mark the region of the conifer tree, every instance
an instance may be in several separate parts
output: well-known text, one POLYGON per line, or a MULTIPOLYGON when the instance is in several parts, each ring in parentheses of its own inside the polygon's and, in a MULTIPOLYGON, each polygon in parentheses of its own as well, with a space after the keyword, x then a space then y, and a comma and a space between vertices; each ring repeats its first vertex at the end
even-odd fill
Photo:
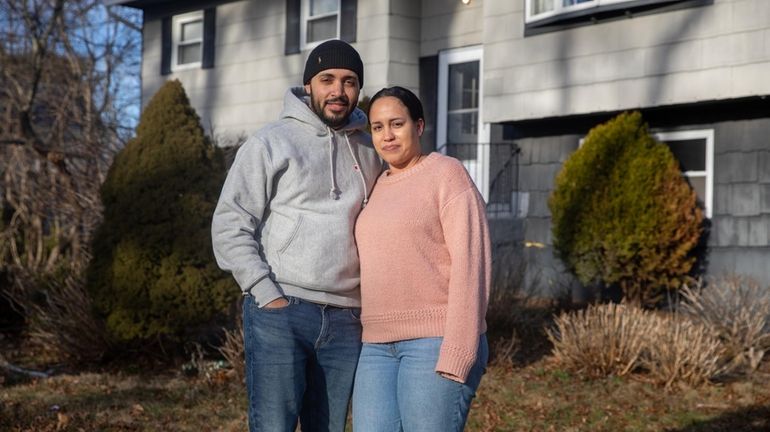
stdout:
POLYGON ((229 276, 217 268, 212 252, 210 236, 210 221, 225 174, 222 152, 207 138, 180 82, 176 80, 168 82, 156 93, 143 112, 136 135, 116 157, 101 190, 105 219, 94 237, 94 256, 89 271, 89 287, 99 314, 105 318, 110 335, 120 341, 137 341, 162 336, 177 337, 210 322, 227 309, 239 291, 229 276))
POLYGON ((583 284, 619 285, 626 300, 645 305, 652 305, 659 301, 666 290, 677 289, 687 280, 695 262, 693 251, 701 237, 703 216, 694 192, 682 175, 678 163, 667 146, 656 141, 649 133, 640 113, 625 113, 591 130, 581 147, 565 163, 556 180, 555 188, 549 200, 555 251, 583 284))

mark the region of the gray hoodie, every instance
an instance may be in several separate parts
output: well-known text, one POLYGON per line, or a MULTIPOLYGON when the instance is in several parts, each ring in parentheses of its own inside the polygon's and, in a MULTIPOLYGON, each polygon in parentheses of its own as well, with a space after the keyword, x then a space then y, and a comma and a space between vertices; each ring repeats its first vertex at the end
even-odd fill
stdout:
POLYGON ((302 87, 295 87, 286 92, 281 119, 262 128, 242 145, 227 176, 212 220, 212 235, 214 254, 220 267, 232 273, 244 293, 250 293, 260 307, 284 295, 295 296, 309 301, 347 307, 360 305, 359 278, 359 261, 354 238, 354 224, 382 168, 369 136, 364 130, 367 120, 366 115, 357 107, 351 115, 348 124, 336 131, 327 127, 306 103, 308 99, 302 87))

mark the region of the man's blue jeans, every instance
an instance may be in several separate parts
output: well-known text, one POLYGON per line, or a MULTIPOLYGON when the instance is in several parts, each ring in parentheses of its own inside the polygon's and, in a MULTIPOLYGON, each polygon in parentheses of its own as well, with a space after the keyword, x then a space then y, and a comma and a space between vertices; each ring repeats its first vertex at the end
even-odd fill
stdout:
POLYGON ((294 432, 299 418, 303 431, 344 431, 355 371, 361 347, 360 308, 342 308, 316 304, 289 296, 289 306, 276 309, 258 308, 252 297, 246 297, 243 306, 244 342, 246 357, 246 375, 249 403, 249 431, 294 432))
POLYGON ((488 359, 488 349, 486 335, 481 335, 477 359, 464 385, 441 376, 434 371, 443 338, 424 338, 381 344, 364 343, 360 356, 353 395, 353 428, 355 432, 450 432, 463 430, 472 400, 478 387, 488 359))

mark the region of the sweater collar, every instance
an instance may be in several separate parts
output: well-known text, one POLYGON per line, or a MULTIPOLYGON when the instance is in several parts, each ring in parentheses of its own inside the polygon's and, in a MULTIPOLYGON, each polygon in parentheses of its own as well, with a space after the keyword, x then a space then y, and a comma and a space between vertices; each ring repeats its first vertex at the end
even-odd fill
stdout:
POLYGON ((419 163, 417 165, 395 174, 391 174, 389 170, 385 170, 380 176, 378 180, 378 184, 391 184, 412 176, 424 170, 431 165, 443 155, 436 152, 432 152, 419 163))

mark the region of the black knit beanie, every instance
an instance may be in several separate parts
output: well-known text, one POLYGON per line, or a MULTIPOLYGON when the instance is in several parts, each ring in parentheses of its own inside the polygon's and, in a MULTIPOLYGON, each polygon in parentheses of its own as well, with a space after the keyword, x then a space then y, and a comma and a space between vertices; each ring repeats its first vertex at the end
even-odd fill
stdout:
POLYGON ((340 40, 329 40, 319 45, 312 50, 307 59, 304 71, 303 80, 303 84, 308 84, 315 75, 324 70, 338 68, 351 70, 358 75, 359 86, 363 86, 364 78, 362 61, 358 53, 352 46, 345 42, 340 40))

